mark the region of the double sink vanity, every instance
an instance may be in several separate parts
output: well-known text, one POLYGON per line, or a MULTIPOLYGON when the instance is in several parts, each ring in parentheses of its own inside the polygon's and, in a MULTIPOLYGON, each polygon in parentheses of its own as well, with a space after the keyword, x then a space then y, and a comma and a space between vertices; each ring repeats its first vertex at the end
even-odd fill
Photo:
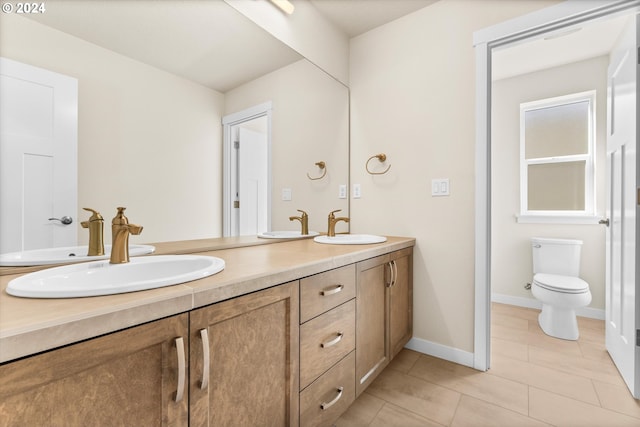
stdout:
POLYGON ((263 239, 248 237, 212 239, 155 244, 155 254, 130 260, 201 257, 223 260, 222 269, 203 278, 153 289, 84 298, 21 298, 6 293, 9 282, 35 270, 31 267, 0 267, 0 425, 142 425, 191 426, 212 425, 250 426, 265 425, 314 426, 331 425, 381 372, 412 336, 412 266, 413 238, 387 237, 384 242, 370 243, 361 236, 338 235, 331 245, 309 239, 263 239))

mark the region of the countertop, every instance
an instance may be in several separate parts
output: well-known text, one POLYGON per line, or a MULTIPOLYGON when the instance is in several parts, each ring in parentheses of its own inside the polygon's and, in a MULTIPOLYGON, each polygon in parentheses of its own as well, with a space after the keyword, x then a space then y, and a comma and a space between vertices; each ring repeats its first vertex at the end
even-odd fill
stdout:
POLYGON ((0 278, 0 363, 9 361, 76 342, 187 311, 318 273, 415 245, 415 238, 389 237, 385 243, 365 245, 329 245, 316 243, 311 239, 271 242, 257 241, 241 247, 224 238, 156 244, 156 254, 179 253, 194 253, 222 258, 226 264, 225 269, 218 274, 187 283, 144 291, 97 297, 58 299, 34 299, 13 297, 4 291, 9 281, 23 274, 4 274, 0 278))
MULTIPOLYGON (((163 254, 184 254, 204 252, 216 250, 226 249, 259 245, 288 241, 284 239, 270 239, 260 238, 256 236, 237 236, 233 237, 212 238, 192 240, 154 243, 139 243, 155 246, 155 250, 154 255, 163 254)), ((0 267, 0 276, 7 275, 22 274, 40 270, 57 266, 58 265, 49 265, 45 266, 0 267)))

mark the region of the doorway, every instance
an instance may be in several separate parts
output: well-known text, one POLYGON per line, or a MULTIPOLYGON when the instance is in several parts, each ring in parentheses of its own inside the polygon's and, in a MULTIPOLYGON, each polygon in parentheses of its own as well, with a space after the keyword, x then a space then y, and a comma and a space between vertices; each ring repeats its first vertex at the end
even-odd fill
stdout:
POLYGON ((0 253, 46 248, 77 245, 77 186, 78 80, 71 77, 5 58, 0 58, 0 176, 0 253))
POLYGON ((223 236, 256 235, 270 230, 271 224, 271 103, 267 102, 239 112, 227 115, 223 119, 223 236))
POLYGON ((476 48, 477 77, 476 82, 476 142, 476 270, 475 274, 476 290, 475 301, 474 368, 486 371, 490 365, 490 341, 491 277, 491 223, 492 219, 491 202, 491 103, 492 99, 491 80, 491 61, 493 49, 550 33, 563 30, 587 22, 614 16, 631 11, 640 5, 638 1, 625 1, 613 2, 596 1, 592 2, 566 2, 514 20, 479 31, 474 34, 474 44, 476 48))

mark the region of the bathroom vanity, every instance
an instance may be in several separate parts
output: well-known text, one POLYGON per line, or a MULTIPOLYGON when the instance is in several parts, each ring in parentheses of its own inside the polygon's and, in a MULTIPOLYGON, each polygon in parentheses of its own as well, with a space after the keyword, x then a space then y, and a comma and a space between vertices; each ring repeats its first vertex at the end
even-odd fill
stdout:
MULTIPOLYGON (((391 237, 384 243, 368 245, 321 245, 309 239, 210 251, 194 246, 199 254, 219 257, 227 261, 225 270, 213 276, 180 285, 146 291, 100 297, 52 300, 14 298, 2 292, 0 303, 0 425, 168 425, 276 425, 303 426, 330 425, 375 378, 412 336, 412 253, 415 239, 391 237)), ((2 288, 16 275, 0 276, 2 288)), ((188 254, 187 242, 178 244, 188 254)))

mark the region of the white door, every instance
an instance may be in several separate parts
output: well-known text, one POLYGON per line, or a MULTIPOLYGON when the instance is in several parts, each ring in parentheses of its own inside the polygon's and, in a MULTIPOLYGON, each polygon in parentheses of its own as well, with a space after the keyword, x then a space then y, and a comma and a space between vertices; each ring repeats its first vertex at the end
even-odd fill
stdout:
POLYGON ((640 398, 640 353, 636 344, 637 336, 636 307, 640 307, 637 279, 640 275, 636 275, 636 244, 640 228, 637 224, 640 184, 637 174, 637 135, 636 128, 638 55, 638 17, 633 15, 611 55, 608 73, 608 124, 607 157, 608 190, 607 213, 609 224, 607 228, 606 269, 606 347, 634 397, 640 398))
POLYGON ((0 57, 0 253, 77 244, 77 226, 75 219, 77 208, 77 79, 0 57), (75 221, 69 225, 49 218, 71 217, 75 221))
POLYGON ((239 235, 255 235, 268 230, 267 200, 268 196, 268 146, 265 134, 239 127, 238 172, 239 220, 239 235))

